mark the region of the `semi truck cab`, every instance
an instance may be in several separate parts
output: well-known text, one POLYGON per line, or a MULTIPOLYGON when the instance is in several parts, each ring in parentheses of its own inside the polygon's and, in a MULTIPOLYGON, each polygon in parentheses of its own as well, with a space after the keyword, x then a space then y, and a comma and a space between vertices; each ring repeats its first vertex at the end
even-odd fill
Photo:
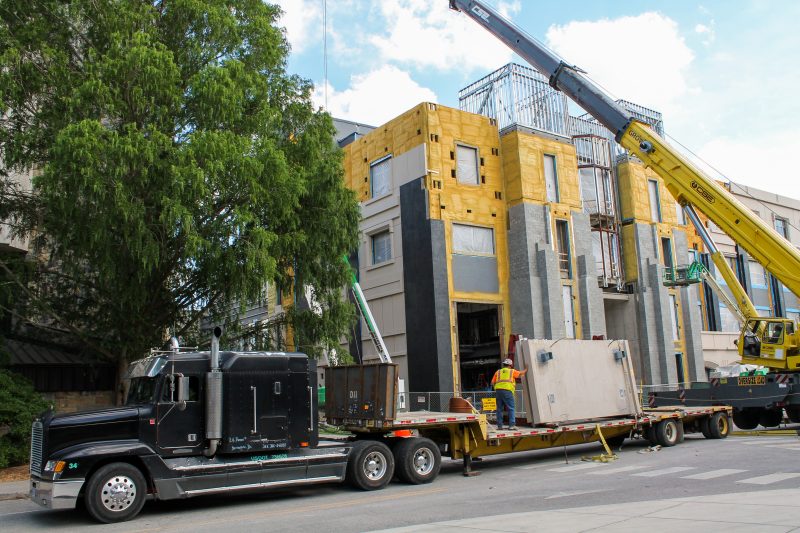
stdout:
POLYGON ((319 446, 315 362, 302 353, 287 353, 219 351, 214 344, 210 352, 162 353, 131 363, 125 377, 130 381, 125 406, 101 410, 57 415, 50 410, 34 422, 32 429, 30 498, 38 504, 55 509, 74 507, 79 499, 83 499, 90 514, 101 522, 119 522, 136 516, 147 498, 174 499, 213 493, 344 480, 349 448, 341 445, 319 446))

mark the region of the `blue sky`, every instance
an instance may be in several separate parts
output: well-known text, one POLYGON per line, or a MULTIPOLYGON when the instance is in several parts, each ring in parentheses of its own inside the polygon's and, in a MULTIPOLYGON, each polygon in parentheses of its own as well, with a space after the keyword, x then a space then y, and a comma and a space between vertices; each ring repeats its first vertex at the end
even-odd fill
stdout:
MULTIPOLYGON (((550 1, 490 0, 491 4, 567 60, 587 71, 590 77, 616 96, 662 111, 667 134, 696 153, 705 162, 734 181, 800 199, 800 166, 793 161, 800 152, 800 45, 800 2, 793 0, 666 1, 590 0, 550 1)), ((421 101, 433 101, 458 108, 457 90, 518 57, 464 15, 449 10, 447 0, 327 0, 327 52, 328 62, 327 109, 335 116, 378 126, 421 101)), ((277 0, 285 12, 283 20, 292 49, 288 70, 315 81, 315 102, 325 105, 323 62, 323 0, 277 0)))

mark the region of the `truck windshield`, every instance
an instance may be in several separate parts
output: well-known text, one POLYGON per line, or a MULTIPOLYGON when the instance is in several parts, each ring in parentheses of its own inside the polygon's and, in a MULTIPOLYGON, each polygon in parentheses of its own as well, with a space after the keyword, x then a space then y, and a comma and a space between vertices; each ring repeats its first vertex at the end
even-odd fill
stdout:
POLYGON ((126 405, 133 405, 154 403, 153 401, 156 383, 156 378, 141 377, 131 379, 130 387, 127 396, 126 405))

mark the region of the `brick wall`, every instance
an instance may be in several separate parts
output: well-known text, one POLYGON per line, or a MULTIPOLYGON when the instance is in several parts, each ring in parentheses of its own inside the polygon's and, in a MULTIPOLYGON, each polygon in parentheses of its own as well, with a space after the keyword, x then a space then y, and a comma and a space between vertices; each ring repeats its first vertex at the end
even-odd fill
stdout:
POLYGON ((76 412, 76 411, 96 409, 114 406, 114 391, 89 391, 87 392, 59 392, 43 393, 43 397, 53 406, 56 412, 61 413, 76 412))

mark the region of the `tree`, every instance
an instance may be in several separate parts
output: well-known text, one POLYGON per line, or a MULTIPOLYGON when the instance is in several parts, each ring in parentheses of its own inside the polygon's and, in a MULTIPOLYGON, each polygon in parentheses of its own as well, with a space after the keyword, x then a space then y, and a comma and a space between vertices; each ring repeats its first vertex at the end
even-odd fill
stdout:
POLYGON ((98 1, 6 0, 0 8, 0 154, 4 183, 1 215, 35 240, 38 279, 27 296, 40 304, 35 309, 121 363, 163 343, 168 334, 190 335, 202 317, 235 325, 237 307, 257 297, 267 281, 314 291, 315 309, 290 309, 286 318, 306 349, 335 346, 353 318, 353 310, 339 297, 348 275, 340 257, 355 247, 359 214, 355 197, 343 184, 342 155, 334 143, 331 117, 311 107, 311 82, 286 73, 287 40, 276 23, 280 9, 257 0, 98 1), (33 194, 12 193, 11 173, 34 169, 33 194))

